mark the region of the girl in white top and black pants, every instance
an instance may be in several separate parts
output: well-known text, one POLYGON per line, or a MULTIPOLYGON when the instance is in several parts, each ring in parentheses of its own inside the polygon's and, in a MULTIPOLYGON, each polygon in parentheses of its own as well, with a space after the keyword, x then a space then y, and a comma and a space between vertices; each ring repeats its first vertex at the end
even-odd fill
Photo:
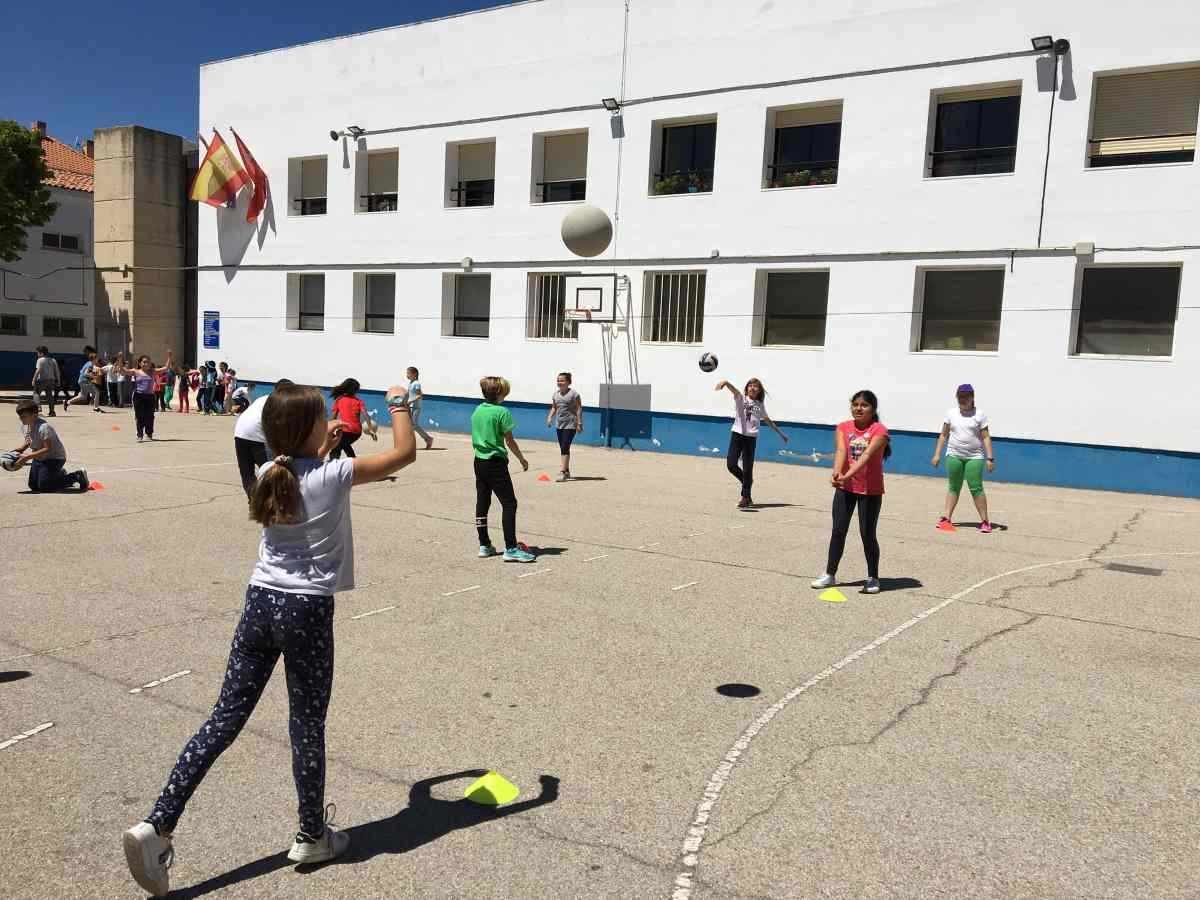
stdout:
POLYGON ((768 416, 765 409, 766 392, 761 380, 752 377, 741 392, 728 381, 722 380, 716 386, 716 390, 728 389, 734 397, 735 414, 732 426, 727 461, 728 471, 741 483, 741 496, 738 503, 739 510, 753 506, 751 491, 753 479, 753 466, 760 423, 764 422, 778 434, 786 444, 788 439, 768 416))

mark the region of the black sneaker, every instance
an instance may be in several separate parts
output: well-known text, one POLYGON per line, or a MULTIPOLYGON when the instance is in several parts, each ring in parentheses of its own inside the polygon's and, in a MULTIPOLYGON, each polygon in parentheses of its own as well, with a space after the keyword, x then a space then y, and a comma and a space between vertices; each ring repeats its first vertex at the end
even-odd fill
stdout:
POLYGON ((86 468, 82 468, 75 473, 75 477, 80 488, 81 492, 87 492, 90 487, 90 482, 86 468))

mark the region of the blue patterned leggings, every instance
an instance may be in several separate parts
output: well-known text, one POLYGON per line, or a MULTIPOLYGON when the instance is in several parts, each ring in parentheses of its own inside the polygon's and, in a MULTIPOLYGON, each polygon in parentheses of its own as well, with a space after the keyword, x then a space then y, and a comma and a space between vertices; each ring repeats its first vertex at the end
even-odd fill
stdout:
POLYGON ((314 837, 322 834, 325 778, 325 720, 331 693, 334 666, 333 597, 286 593, 252 585, 247 588, 245 606, 234 636, 220 696, 209 719, 186 744, 148 820, 163 834, 173 832, 186 804, 220 754, 231 745, 249 719, 282 652, 289 696, 289 729, 295 782, 298 796, 300 830, 314 837))

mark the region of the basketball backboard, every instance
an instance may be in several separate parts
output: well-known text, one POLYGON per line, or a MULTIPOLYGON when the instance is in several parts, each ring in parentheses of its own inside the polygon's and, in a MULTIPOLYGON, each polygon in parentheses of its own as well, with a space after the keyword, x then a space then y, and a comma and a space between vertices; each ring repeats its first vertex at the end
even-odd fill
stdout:
POLYGON ((617 274, 567 274, 565 279, 564 318, 568 321, 596 322, 611 323, 615 321, 616 308, 617 274))

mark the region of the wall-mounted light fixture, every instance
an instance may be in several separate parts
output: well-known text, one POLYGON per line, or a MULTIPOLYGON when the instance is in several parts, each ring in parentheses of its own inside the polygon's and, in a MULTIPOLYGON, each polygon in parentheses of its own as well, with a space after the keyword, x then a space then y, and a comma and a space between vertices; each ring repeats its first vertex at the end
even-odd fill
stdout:
POLYGON ((1031 39, 1032 48, 1036 51, 1043 52, 1051 50, 1054 44, 1054 40, 1052 36, 1048 35, 1043 35, 1031 39))
POLYGON ((610 97, 602 99, 602 104, 604 108, 611 113, 615 114, 619 112, 621 108, 620 102, 615 98, 610 97))
POLYGON ((355 125, 351 125, 341 131, 335 130, 331 130, 329 134, 332 141, 337 142, 340 138, 347 137, 356 140, 365 134, 367 130, 355 125))

